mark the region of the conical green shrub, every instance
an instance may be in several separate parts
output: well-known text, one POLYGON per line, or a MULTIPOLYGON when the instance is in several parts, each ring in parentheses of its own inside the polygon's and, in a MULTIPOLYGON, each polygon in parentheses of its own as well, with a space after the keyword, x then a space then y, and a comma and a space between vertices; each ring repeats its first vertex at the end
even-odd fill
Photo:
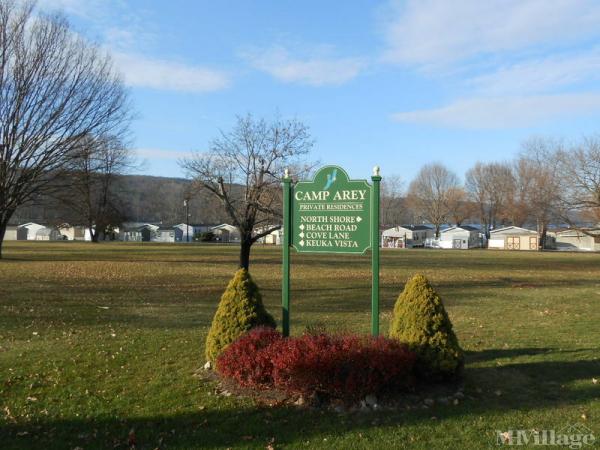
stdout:
POLYGON ((246 269, 239 269, 229 283, 221 298, 206 340, 205 355, 208 361, 214 362, 220 353, 230 344, 243 334, 252 328, 260 326, 276 327, 275 320, 266 310, 262 302, 262 297, 257 286, 246 269))
POLYGON ((410 279, 395 303, 389 334, 391 338, 395 338, 409 346, 417 355, 415 369, 419 375, 429 379, 444 379, 456 377, 462 370, 464 363, 464 356, 452 327, 450 320, 440 297, 432 287, 424 275, 418 274, 410 279))

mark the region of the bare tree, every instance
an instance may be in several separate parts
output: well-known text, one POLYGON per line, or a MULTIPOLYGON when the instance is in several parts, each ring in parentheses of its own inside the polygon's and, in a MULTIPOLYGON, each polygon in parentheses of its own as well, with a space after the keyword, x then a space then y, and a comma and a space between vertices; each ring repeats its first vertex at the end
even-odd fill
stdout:
POLYGON ((568 212, 577 211, 586 218, 600 222, 600 136, 596 136, 586 137, 578 144, 569 150, 562 149, 555 154, 561 168, 564 196, 563 201, 564 205, 563 218, 572 225, 574 225, 568 212))
POLYGON ((455 225, 459 226, 474 215, 475 211, 474 204, 469 200, 466 192, 463 187, 457 186, 457 187, 450 189, 448 193, 448 203, 449 218, 455 225))
POLYGON ((381 224, 387 226, 398 225, 404 216, 403 212, 402 197, 404 183, 399 175, 390 175, 385 177, 381 183, 381 198, 380 200, 381 224))
POLYGON ((507 200, 506 208, 506 215, 512 224, 519 227, 523 227, 532 216, 530 200, 531 196, 531 189, 536 171, 535 165, 530 159, 521 157, 513 162, 512 167, 513 177, 514 183, 507 200))
POLYGON ((74 152, 88 135, 118 134, 129 125, 130 117, 129 99, 120 77, 116 75, 110 58, 75 34, 64 19, 58 16, 40 17, 34 15, 32 4, 7 0, 0 1, 0 255, 6 227, 17 207, 26 203, 39 194, 47 191, 53 180, 64 170, 74 152))
POLYGON ((444 166, 440 164, 436 163, 423 166, 414 180, 410 183, 408 194, 408 200, 410 205, 421 218, 431 223, 435 226, 436 237, 439 237, 441 225, 447 222, 450 216, 450 196, 461 186, 458 177, 444 166))
POLYGON ((130 150, 118 136, 102 136, 94 138, 90 136, 82 142, 74 152, 68 166, 69 173, 68 184, 57 191, 57 197, 75 213, 77 220, 85 224, 89 230, 92 241, 97 242, 123 221, 123 216, 121 202, 115 183, 117 176, 133 167, 133 157, 130 150))
POLYGON ((256 120, 250 114, 245 117, 238 117, 237 122, 232 131, 223 133, 212 142, 208 151, 204 153, 196 153, 193 157, 182 160, 180 164, 199 187, 210 192, 219 199, 233 224, 240 230, 241 242, 239 266, 249 269, 251 246, 259 239, 281 228, 282 211, 281 192, 281 178, 286 167, 296 167, 296 174, 308 169, 303 163, 303 159, 314 145, 307 126, 296 120, 276 120, 268 124, 264 119, 256 120))
POLYGON ((512 171, 510 165, 505 163, 490 163, 486 164, 478 162, 466 174, 466 189, 469 194, 471 199, 477 206, 480 222, 488 240, 489 238, 491 229, 496 227, 500 221, 501 215, 505 212, 508 201, 514 189, 514 181, 512 171))
POLYGON ((519 160, 521 165, 528 168, 529 183, 527 188, 526 203, 532 219, 536 221, 537 228, 540 239, 541 247, 545 244, 548 227, 552 221, 562 216, 562 200, 564 193, 564 189, 561 185, 561 178, 560 174, 561 168, 557 155, 561 153, 563 147, 562 142, 550 139, 532 138, 525 142, 519 160))

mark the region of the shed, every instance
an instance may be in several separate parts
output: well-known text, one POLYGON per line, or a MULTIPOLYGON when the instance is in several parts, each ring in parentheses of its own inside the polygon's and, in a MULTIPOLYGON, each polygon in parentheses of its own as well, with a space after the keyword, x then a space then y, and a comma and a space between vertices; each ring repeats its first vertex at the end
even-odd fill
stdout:
POLYGON ((539 250, 539 237, 536 231, 515 226, 508 226, 490 231, 490 238, 488 242, 488 248, 511 250, 539 250))
POLYGON ((232 225, 226 224, 222 224, 213 227, 209 230, 215 234, 216 240, 225 243, 238 243, 241 241, 241 237, 240 232, 238 228, 232 225))
POLYGON ((479 248, 483 246, 483 236, 479 229, 475 227, 467 225, 462 225, 460 226, 452 226, 441 231, 438 243, 440 248, 447 249, 462 249, 479 248))
POLYGON ((153 241, 156 237, 157 233, 159 229, 159 226, 147 223, 139 227, 138 230, 140 232, 141 236, 141 241, 144 242, 149 242, 153 241))
POLYGON ((36 240, 37 232, 41 229, 45 228, 45 226, 31 222, 17 226, 17 240, 36 240))
POLYGON ((600 251, 600 228, 589 228, 584 230, 568 229, 556 232, 556 248, 560 250, 571 250, 594 251, 600 251))
POLYGON ((402 225, 383 230, 381 237, 381 246, 384 248, 405 248, 424 247, 426 240, 434 236, 434 229, 425 225, 402 225))

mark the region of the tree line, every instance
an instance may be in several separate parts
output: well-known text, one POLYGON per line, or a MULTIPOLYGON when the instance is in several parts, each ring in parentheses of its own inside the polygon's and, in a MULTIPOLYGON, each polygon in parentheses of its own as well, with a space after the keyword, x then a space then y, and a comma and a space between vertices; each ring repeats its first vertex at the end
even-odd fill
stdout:
POLYGON ((520 152, 514 159, 502 162, 478 162, 466 172, 463 184, 456 174, 440 163, 429 164, 422 167, 408 187, 406 198, 407 206, 418 220, 434 224, 437 237, 443 224, 460 224, 469 221, 479 222, 487 238, 493 228, 508 225, 523 226, 527 225, 536 227, 543 241, 551 224, 563 224, 585 230, 581 225, 585 223, 596 223, 600 221, 600 136, 590 136, 570 144, 550 138, 531 138, 524 143, 520 152))

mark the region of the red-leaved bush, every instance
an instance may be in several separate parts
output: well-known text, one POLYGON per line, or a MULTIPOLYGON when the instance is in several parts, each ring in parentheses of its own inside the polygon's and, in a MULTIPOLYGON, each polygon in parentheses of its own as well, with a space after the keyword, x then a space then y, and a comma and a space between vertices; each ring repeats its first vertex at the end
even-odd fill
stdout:
POLYGON ((396 341, 382 337, 374 338, 353 335, 333 336, 323 334, 313 335, 308 334, 298 338, 283 340, 276 345, 278 351, 273 356, 273 379, 276 386, 287 391, 307 395, 318 393, 331 397, 352 400, 360 399, 370 394, 377 394, 405 389, 413 382, 412 372, 415 356, 406 346, 396 341))
POLYGON ((222 375, 235 380, 242 386, 249 387, 265 387, 272 386, 273 382, 272 374, 273 370, 272 359, 270 348, 274 343, 283 340, 283 335, 274 329, 267 327, 257 327, 244 334, 225 349, 218 357, 216 363, 216 368, 222 375))
POLYGON ((413 383, 412 370, 416 356, 404 345, 396 341, 381 337, 375 338, 351 335, 332 336, 324 334, 308 334, 295 338, 283 338, 281 334, 271 329, 257 329, 251 331, 232 344, 222 353, 217 362, 217 369, 222 375, 235 379, 240 385, 263 388, 275 387, 291 393, 309 396, 316 393, 327 397, 348 400, 356 400, 371 394, 379 395, 385 393, 405 389, 413 383))

